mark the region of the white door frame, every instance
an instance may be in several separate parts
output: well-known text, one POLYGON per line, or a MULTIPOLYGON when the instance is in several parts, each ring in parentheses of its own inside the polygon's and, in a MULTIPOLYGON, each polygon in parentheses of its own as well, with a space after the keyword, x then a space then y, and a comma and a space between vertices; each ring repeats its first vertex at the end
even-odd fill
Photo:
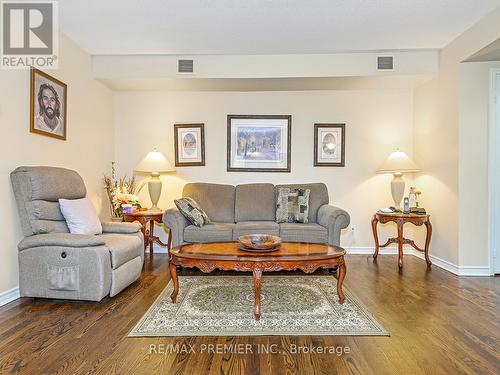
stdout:
POLYGON ((496 97, 497 93, 500 88, 498 85, 500 74, 500 68, 491 69, 489 115, 489 124, 488 179, 488 193, 489 209, 488 216, 489 220, 488 225, 488 242, 490 266, 490 274, 495 275, 495 258, 500 256, 500 229, 500 212, 496 212, 494 207, 500 206, 500 179, 495 178, 494 172, 500 168, 500 146, 497 142, 497 138, 500 138, 500 118, 497 118, 497 105, 499 105, 500 97, 496 97), (497 231, 493 230, 497 227, 497 231), (499 194, 495 194, 497 191, 499 194))

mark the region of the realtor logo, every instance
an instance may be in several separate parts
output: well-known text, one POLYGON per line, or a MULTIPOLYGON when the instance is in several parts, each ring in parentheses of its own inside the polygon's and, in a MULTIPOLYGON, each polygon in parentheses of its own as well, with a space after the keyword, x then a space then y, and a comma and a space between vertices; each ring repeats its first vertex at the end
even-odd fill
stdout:
POLYGON ((1 1, 2 34, 1 63, 1 69, 26 69, 31 66, 39 68, 52 69, 57 68, 58 38, 58 3, 55 1, 1 1))

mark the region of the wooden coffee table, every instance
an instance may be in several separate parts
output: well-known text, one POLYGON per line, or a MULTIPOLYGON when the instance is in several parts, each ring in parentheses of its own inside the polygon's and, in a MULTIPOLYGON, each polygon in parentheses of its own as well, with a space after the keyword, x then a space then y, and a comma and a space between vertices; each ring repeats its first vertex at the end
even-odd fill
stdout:
POLYGON ((261 315, 260 294, 262 273, 283 270, 294 270, 299 269, 309 274, 320 268, 332 268, 338 266, 338 275, 337 290, 340 305, 344 302, 345 298, 342 287, 346 272, 344 257, 346 251, 340 247, 324 244, 296 243, 282 243, 281 248, 277 251, 266 253, 256 253, 239 250, 237 242, 221 242, 217 243, 186 244, 170 250, 169 270, 173 281, 174 289, 171 295, 172 302, 176 303, 179 285, 176 266, 189 267, 196 267, 206 274, 216 269, 249 272, 253 272, 254 290, 254 319, 259 320, 261 315))

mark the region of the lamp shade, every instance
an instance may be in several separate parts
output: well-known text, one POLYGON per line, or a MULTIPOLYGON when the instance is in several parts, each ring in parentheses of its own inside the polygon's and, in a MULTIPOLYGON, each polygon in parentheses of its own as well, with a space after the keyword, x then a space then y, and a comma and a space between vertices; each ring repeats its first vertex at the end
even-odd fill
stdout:
POLYGON ((422 171, 408 156, 404 151, 397 150, 392 152, 386 160, 376 172, 380 174, 387 173, 406 173, 417 172, 422 171))
POLYGON ((161 173, 170 172, 175 170, 170 163, 163 154, 155 149, 155 150, 148 153, 138 164, 135 169, 135 171, 140 172, 157 173, 161 173))

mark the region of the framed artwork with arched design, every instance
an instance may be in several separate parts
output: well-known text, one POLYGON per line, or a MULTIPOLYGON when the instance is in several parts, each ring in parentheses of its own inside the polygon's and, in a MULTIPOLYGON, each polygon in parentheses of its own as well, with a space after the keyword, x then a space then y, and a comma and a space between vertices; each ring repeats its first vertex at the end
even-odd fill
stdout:
POLYGON ((174 129, 175 167, 201 166, 205 166, 205 148, 204 127, 204 123, 198 123, 194 124, 175 124, 174 129))
POLYGON ((314 166, 319 167, 323 166, 328 167, 345 167, 345 124, 334 123, 336 124, 328 123, 316 123, 314 126, 314 166))

